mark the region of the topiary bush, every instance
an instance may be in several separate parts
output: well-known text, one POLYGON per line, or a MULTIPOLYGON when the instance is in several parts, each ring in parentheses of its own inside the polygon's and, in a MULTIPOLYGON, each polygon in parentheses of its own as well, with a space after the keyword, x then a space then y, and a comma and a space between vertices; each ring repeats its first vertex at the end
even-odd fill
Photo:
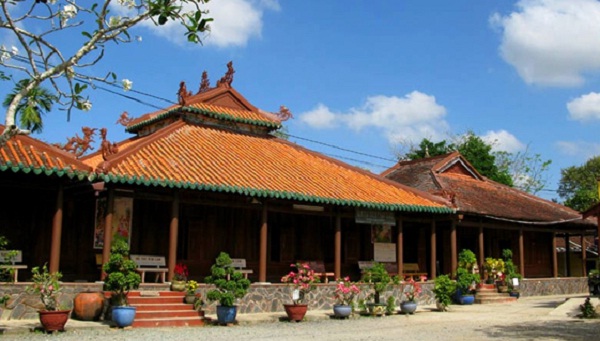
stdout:
POLYGON ((110 260, 102 267, 106 275, 104 286, 104 290, 112 291, 111 301, 113 305, 120 306, 128 306, 127 296, 130 290, 138 288, 141 281, 141 277, 136 271, 137 265, 134 261, 129 259, 129 247, 126 240, 117 236, 113 241, 111 248, 110 260))
POLYGON ((251 282, 244 278, 242 274, 231 266, 232 261, 229 255, 222 251, 217 258, 215 263, 211 267, 211 275, 205 278, 205 282, 209 284, 214 284, 216 288, 207 292, 206 298, 211 301, 219 301, 221 306, 234 306, 235 300, 242 298, 246 295, 251 282))
POLYGON ((452 297, 454 296, 456 289, 456 283, 450 279, 449 275, 442 275, 437 277, 434 281, 434 286, 433 291, 442 311, 446 311, 448 306, 452 303, 452 297))

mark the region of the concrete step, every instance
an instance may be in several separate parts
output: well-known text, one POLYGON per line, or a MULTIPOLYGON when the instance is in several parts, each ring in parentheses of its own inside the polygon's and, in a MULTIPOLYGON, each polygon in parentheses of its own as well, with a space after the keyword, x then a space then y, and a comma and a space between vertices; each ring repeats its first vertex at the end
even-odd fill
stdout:
POLYGON ((189 317, 171 318, 167 319, 163 318, 152 318, 148 319, 142 318, 138 319, 137 316, 132 326, 132 327, 136 328, 144 327, 148 328, 159 327, 185 327, 200 326, 204 326, 206 322, 204 318, 194 317, 189 317))
POLYGON ((477 297, 476 295, 475 302, 477 304, 486 304, 507 303, 513 303, 517 301, 516 297, 505 296, 497 297, 477 297))
POLYGON ((162 291, 138 291, 136 292, 131 292, 128 298, 129 304, 137 308, 136 316, 132 327, 179 327, 202 326, 205 324, 204 312, 194 310, 193 304, 183 304, 185 293, 180 292, 162 291))

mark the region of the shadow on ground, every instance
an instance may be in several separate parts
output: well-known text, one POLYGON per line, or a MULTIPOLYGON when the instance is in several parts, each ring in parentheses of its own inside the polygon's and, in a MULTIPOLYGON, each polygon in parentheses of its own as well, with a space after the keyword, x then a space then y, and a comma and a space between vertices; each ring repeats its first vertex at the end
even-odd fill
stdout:
POLYGON ((600 327, 600 319, 593 320, 575 320, 566 322, 562 321, 552 321, 530 322, 520 324, 493 326, 478 330, 491 339, 495 338, 506 339, 547 339, 570 340, 597 340, 600 327))

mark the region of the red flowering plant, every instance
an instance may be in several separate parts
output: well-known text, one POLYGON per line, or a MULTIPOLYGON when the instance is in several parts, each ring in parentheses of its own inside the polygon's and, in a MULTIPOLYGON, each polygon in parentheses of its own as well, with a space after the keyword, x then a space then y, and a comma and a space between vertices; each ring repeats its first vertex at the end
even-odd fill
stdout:
POLYGON ((355 283, 351 282, 349 276, 342 279, 338 279, 338 283, 336 288, 334 297, 336 300, 338 305, 353 305, 354 297, 360 293, 360 289, 355 283))
POLYGON ((409 281, 407 281, 403 291, 404 295, 409 302, 415 302, 416 298, 421 292, 422 290, 420 284, 414 281, 415 280, 411 277, 409 281))
POLYGON ((188 269, 186 265, 179 263, 175 265, 174 271, 174 275, 173 280, 182 281, 186 281, 189 273, 188 274, 188 269))
POLYGON ((294 291, 292 295, 293 304, 295 305, 302 304, 305 298, 306 294, 315 288, 315 283, 318 283, 320 280, 315 274, 313 269, 311 269, 308 263, 298 263, 289 265, 296 270, 289 271, 291 272, 281 278, 281 282, 284 283, 292 284, 294 288, 294 291))

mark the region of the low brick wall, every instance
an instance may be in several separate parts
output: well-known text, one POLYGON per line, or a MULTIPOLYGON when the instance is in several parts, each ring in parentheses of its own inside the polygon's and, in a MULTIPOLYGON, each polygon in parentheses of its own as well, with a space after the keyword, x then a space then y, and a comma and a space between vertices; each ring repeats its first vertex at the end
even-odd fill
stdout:
MULTIPOLYGON (((280 284, 252 284, 247 295, 238 302, 238 313, 284 312, 283 304, 291 303, 292 286, 280 284)), ((29 295, 24 291, 28 283, 0 284, 0 296, 9 295, 9 299, 4 306, 0 306, 0 320, 19 319, 38 319, 37 310, 43 308, 38 295, 29 295)), ((521 284, 521 296, 561 295, 566 294, 583 294, 588 293, 587 278, 545 278, 541 279, 524 279, 521 284)), ((333 308, 334 300, 335 283, 318 284, 315 290, 310 292, 307 300, 311 309, 329 310, 333 308)), ((58 298, 59 306, 72 310, 74 297, 80 292, 91 291, 102 291, 102 283, 64 283, 63 288, 58 298)), ((432 291, 433 282, 420 283, 422 290, 418 300, 420 304, 431 304, 435 302, 432 291)), ((396 306, 402 301, 402 293, 405 285, 391 285, 389 290, 383 294, 382 302, 391 296, 395 298, 396 306)), ((166 284, 144 284, 141 289, 155 291, 168 290, 166 284)), ((204 309, 207 313, 214 313, 217 302, 206 302, 204 309)), ((210 286, 200 285, 198 290, 205 298, 210 286)), ((369 289, 369 285, 361 285, 362 292, 358 298, 364 298, 369 289)))

